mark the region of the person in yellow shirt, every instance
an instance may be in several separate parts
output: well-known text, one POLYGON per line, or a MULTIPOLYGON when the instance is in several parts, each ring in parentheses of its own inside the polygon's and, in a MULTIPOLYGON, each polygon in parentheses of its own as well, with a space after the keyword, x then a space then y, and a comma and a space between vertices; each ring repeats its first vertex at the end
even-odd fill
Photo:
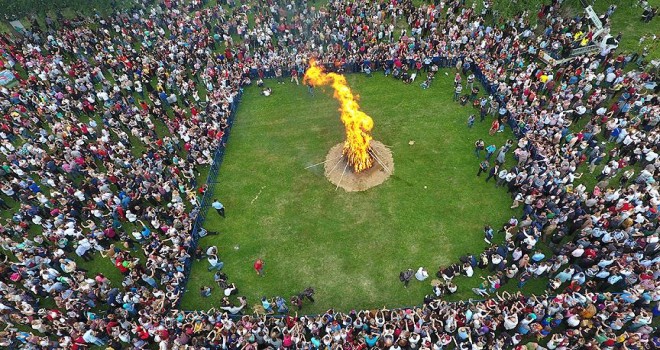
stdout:
POLYGON ((582 37, 585 34, 581 31, 579 31, 575 33, 573 37, 574 37, 574 41, 579 41, 582 37))
POLYGON ((580 46, 586 46, 589 42, 590 41, 588 36, 584 36, 586 37, 583 37, 580 43, 580 46))

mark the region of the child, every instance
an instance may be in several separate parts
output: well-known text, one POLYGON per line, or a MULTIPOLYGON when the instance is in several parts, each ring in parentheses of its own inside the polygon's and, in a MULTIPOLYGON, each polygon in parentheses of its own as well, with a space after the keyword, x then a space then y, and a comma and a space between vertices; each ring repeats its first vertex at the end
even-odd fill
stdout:
POLYGON ((476 119, 474 115, 470 115, 467 121, 468 128, 472 128, 475 122, 475 118, 476 119))

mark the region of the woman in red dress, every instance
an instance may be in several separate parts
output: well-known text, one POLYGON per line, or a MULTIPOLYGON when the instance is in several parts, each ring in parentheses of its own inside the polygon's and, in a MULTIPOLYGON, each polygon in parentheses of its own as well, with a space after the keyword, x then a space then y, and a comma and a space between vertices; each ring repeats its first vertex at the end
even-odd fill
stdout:
POLYGON ((495 134, 499 129, 499 123, 498 119, 496 119, 492 121, 491 128, 490 127, 489 133, 491 136, 495 134))

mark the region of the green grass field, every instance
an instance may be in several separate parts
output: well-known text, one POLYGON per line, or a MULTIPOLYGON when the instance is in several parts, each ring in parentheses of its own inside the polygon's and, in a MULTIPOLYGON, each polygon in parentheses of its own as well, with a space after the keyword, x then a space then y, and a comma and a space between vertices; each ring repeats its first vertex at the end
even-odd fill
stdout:
MULTIPOLYGON (((417 305, 431 291, 430 278, 423 283, 415 281, 405 290, 397 277, 402 269, 425 266, 432 276, 440 266, 447 266, 466 253, 480 253, 486 244, 483 240, 483 224, 499 226, 515 212, 509 208, 511 201, 505 190, 476 177, 479 162, 473 153, 474 140, 485 135, 487 144, 503 145, 509 132, 488 137, 489 119, 469 130, 465 122, 474 109, 453 102, 453 73, 448 76, 441 73, 429 90, 422 90, 417 82, 409 86, 378 73, 371 78, 361 75, 349 75, 348 81, 361 98, 361 106, 375 121, 374 138, 390 146, 394 155, 395 169, 393 176, 380 186, 361 193, 347 193, 325 180, 322 166, 304 169, 310 165, 323 161, 328 150, 343 139, 343 130, 330 89, 316 89, 314 97, 308 94, 306 87, 292 84, 278 85, 273 81, 266 82, 274 89, 272 97, 263 97, 256 87, 247 88, 240 105, 223 165, 218 176, 215 195, 227 208, 227 218, 223 219, 211 208, 205 227, 222 233, 217 236, 208 236, 200 241, 201 246, 217 245, 230 281, 237 284, 240 295, 247 295, 252 306, 260 297, 280 295, 286 298, 308 286, 314 286, 317 292, 317 304, 305 308, 306 312, 322 311, 331 307, 341 309, 417 305), (258 257, 265 259, 265 277, 258 277, 251 266, 258 257)), ((198 291, 201 285, 213 285, 213 273, 207 271, 208 262, 203 260, 194 264, 182 309, 204 309, 223 296, 219 289, 208 299, 201 298, 198 291)), ((477 277, 461 283, 457 299, 476 297, 469 289, 480 282, 477 277)))

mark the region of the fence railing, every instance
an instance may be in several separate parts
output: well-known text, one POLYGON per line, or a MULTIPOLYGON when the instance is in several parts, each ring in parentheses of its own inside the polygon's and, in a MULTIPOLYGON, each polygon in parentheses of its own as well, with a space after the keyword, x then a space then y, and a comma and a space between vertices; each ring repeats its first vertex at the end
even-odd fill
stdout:
MULTIPOLYGON (((216 179, 224 158, 226 147, 235 118, 238 107, 244 90, 240 89, 230 106, 230 113, 227 122, 227 126, 214 154, 205 183, 205 190, 202 196, 199 206, 191 212, 191 215, 196 215, 191 234, 192 240, 190 247, 188 249, 188 254, 192 257, 197 248, 200 237, 199 233, 203 226, 213 198, 215 186, 217 182, 216 179)), ((180 284, 180 297, 174 307, 178 308, 181 298, 186 291, 186 287, 190 276, 193 258, 188 258, 185 263, 184 270, 184 279, 180 284)))

